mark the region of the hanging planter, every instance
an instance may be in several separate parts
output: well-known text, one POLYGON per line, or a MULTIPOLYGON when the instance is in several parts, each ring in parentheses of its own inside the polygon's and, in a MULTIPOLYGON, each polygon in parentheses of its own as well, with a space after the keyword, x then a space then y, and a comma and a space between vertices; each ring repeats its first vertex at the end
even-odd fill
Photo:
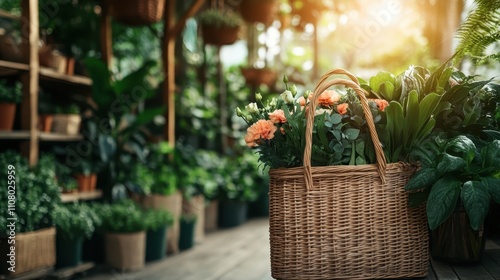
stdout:
POLYGON ((435 260, 451 263, 462 264, 471 264, 480 262, 482 256, 485 248, 485 241, 484 226, 482 226, 477 230, 472 229, 468 215, 463 207, 457 207, 447 220, 437 228, 431 231, 431 244, 430 249, 432 258, 435 260))
POLYGON ((241 68, 242 75, 244 76, 246 81, 247 85, 251 86, 255 88, 260 86, 260 85, 264 84, 270 87, 270 86, 274 84, 277 78, 277 76, 276 72, 268 68, 241 68))
POLYGON ((209 9, 201 13, 198 18, 201 28, 204 43, 217 46, 230 45, 237 41, 239 29, 242 21, 240 16, 232 10, 224 9, 225 10, 209 9))
POLYGON ((277 13, 279 4, 277 0, 243 0, 240 5, 240 13, 243 19, 248 22, 253 23, 263 23, 268 26, 274 19, 277 13))
POLYGON ((117 21, 124 24, 134 26, 148 25, 159 21, 163 18, 165 4, 165 0, 108 0, 109 10, 112 17, 117 21))

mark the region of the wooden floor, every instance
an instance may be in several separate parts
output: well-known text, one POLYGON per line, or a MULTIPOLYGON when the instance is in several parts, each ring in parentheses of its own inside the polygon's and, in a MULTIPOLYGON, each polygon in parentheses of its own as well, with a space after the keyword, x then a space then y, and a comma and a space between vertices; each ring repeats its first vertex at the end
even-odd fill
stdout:
MULTIPOLYGON (((270 269, 268 219, 253 219, 242 226, 231 229, 220 230, 206 235, 204 241, 193 248, 173 256, 169 256, 164 260, 148 264, 144 269, 135 273, 103 272, 78 279, 95 280, 268 280, 272 279, 270 269)), ((488 240, 484 257, 481 265, 471 266, 451 266, 443 263, 431 261, 428 277, 419 279, 456 280, 487 280, 500 279, 500 242, 488 240)))

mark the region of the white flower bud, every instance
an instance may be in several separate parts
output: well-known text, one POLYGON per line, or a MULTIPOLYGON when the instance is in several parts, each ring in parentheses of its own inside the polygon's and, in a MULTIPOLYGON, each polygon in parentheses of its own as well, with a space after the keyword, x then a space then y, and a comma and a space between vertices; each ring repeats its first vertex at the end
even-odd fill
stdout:
POLYGON ((285 91, 280 95, 283 100, 288 104, 292 104, 294 102, 294 98, 291 91, 287 90, 285 91))
POLYGON ((258 103, 253 102, 249 104, 250 105, 245 106, 245 109, 250 113, 258 113, 259 111, 257 104, 258 103))

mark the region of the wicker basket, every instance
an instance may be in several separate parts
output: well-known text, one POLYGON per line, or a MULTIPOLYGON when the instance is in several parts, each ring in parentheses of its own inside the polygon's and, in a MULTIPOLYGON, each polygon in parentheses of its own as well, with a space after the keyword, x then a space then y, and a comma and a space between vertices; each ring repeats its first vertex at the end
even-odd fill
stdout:
POLYGON ((52 132, 54 132, 69 135, 77 135, 79 132, 81 120, 81 116, 76 114, 58 114, 53 116, 52 128, 52 132))
POLYGON ((115 20, 121 23, 133 26, 148 25, 157 22, 162 19, 164 12, 165 4, 165 0, 108 0, 110 10, 110 14, 114 17, 115 20))
POLYGON ((366 98, 355 77, 345 70, 333 70, 323 76, 314 93, 307 116, 306 141, 304 156, 304 167, 276 169, 270 170, 270 235, 272 276, 277 279, 361 279, 423 277, 427 274, 429 257, 428 248, 428 234, 424 207, 408 209, 407 202, 408 198, 403 187, 415 170, 414 166, 403 163, 386 164, 384 154, 378 138, 366 98), (333 85, 342 85, 353 88, 359 96, 376 150, 377 164, 354 166, 335 166, 311 167, 312 124, 318 95, 333 85), (341 79, 326 80, 333 74, 347 74, 352 81, 341 79))
POLYGON ((16 234, 16 269, 14 275, 35 270, 39 268, 55 266, 56 260, 55 249, 56 251, 55 238, 56 232, 55 228, 48 228, 30 232, 16 234))

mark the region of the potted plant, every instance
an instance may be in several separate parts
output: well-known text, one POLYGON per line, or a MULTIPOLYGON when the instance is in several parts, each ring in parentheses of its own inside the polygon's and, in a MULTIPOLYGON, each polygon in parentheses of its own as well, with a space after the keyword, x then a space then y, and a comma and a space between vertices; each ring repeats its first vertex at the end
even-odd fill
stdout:
POLYGON ((152 144, 147 147, 149 152, 144 163, 137 163, 134 171, 133 182, 134 180, 133 199, 146 209, 163 209, 168 211, 172 214, 174 221, 172 226, 168 233, 168 251, 176 253, 178 250, 179 226, 179 219, 181 215, 182 207, 182 195, 177 188, 177 183, 178 177, 170 161, 169 156, 173 151, 173 149, 168 142, 159 142, 161 143, 152 144))
POLYGON ((186 250, 192 248, 194 244, 195 236, 195 227, 197 218, 196 215, 192 214, 186 214, 188 213, 181 215, 180 224, 180 228, 179 249, 182 250, 186 250))
POLYGON ((11 131, 13 127, 14 123, 16 108, 16 104, 21 102, 22 95, 21 86, 19 82, 17 82, 12 86, 8 84, 7 80, 3 79, 0 82, 0 131, 11 131))
POLYGON ((198 19, 201 27, 204 43, 218 46, 234 44, 238 38, 238 34, 242 21, 240 16, 234 11, 227 9, 207 9, 199 14, 198 19))
POLYGON ((111 204, 105 204, 100 207, 99 211, 102 221, 102 229, 104 233, 106 255, 106 263, 116 269, 123 271, 134 271, 142 269, 145 263, 146 243, 146 233, 147 223, 144 218, 144 212, 132 201, 127 199, 111 204))
POLYGON ((52 132, 52 126, 54 113, 58 110, 54 104, 52 99, 50 93, 40 89, 39 93, 38 110, 39 130, 43 132, 52 132))
POLYGON ((65 134, 70 135, 76 135, 79 133, 80 129, 81 118, 80 113, 80 109, 78 105, 73 103, 66 107, 62 108, 60 113, 57 113, 53 116, 52 129, 53 132, 65 134))
POLYGON ((163 259, 166 255, 167 249, 167 228, 173 224, 173 218, 170 212, 166 210, 162 209, 149 209, 145 211, 145 218, 147 225, 146 250, 146 262, 151 261, 159 260, 163 259))
POLYGON ((85 204, 73 203, 75 204, 64 204, 57 206, 51 214, 55 224, 57 232, 56 237, 56 266, 61 268, 64 267, 73 267, 79 265, 82 260, 82 251, 84 238, 90 238, 94 232, 95 228, 100 226, 100 220, 99 218, 92 208, 85 204))
POLYGON ((277 14, 279 2, 278 0, 244 0, 240 3, 239 10, 242 17, 245 21, 253 23, 258 22, 267 25, 271 24, 277 14))
POLYGON ((92 162, 85 158, 81 158, 74 168, 72 168, 73 175, 77 183, 77 188, 79 192, 91 192, 95 191, 96 187, 97 179, 97 175, 92 165, 92 162))
MULTIPOLYGON (((14 214, 5 210, 0 216, 0 224, 4 238, 15 235, 15 272, 8 270, 8 266, 2 266, 1 274, 12 274, 17 275, 44 267, 50 267, 55 265, 56 258, 55 253, 55 238, 56 232, 51 214, 60 202, 59 191, 55 178, 55 171, 53 160, 43 155, 40 159, 39 164, 30 169, 27 160, 16 152, 8 151, 0 154, 0 167, 8 172, 11 180, 1 180, 0 186, 4 191, 0 193, 0 204, 7 206, 12 204, 12 196, 15 196, 15 204, 16 226, 14 230, 8 226, 12 221, 8 220, 14 214)), ((0 242, 1 250, 5 252, 10 252, 10 245, 5 238, 5 241, 0 242)), ((12 260, 6 254, 1 254, 0 259, 4 264, 12 260)))
POLYGON ((428 221, 431 232, 431 253, 434 259, 450 262, 480 262, 484 248, 485 237, 484 228, 484 221, 489 209, 492 200, 500 204, 499 180, 500 169, 500 140, 493 140, 479 149, 470 138, 461 135, 448 139, 436 138, 418 150, 418 157, 423 167, 413 176, 404 189, 410 191, 421 191, 410 196, 410 205, 417 206, 426 200, 426 205, 428 221))
POLYGON ((223 228, 239 226, 247 221, 248 213, 248 202, 255 201, 258 195, 257 189, 262 186, 258 186, 254 180, 256 171, 253 167, 254 166, 242 157, 226 158, 225 167, 222 171, 225 176, 226 182, 219 186, 219 192, 218 196, 219 200, 218 221, 218 225, 223 228))

